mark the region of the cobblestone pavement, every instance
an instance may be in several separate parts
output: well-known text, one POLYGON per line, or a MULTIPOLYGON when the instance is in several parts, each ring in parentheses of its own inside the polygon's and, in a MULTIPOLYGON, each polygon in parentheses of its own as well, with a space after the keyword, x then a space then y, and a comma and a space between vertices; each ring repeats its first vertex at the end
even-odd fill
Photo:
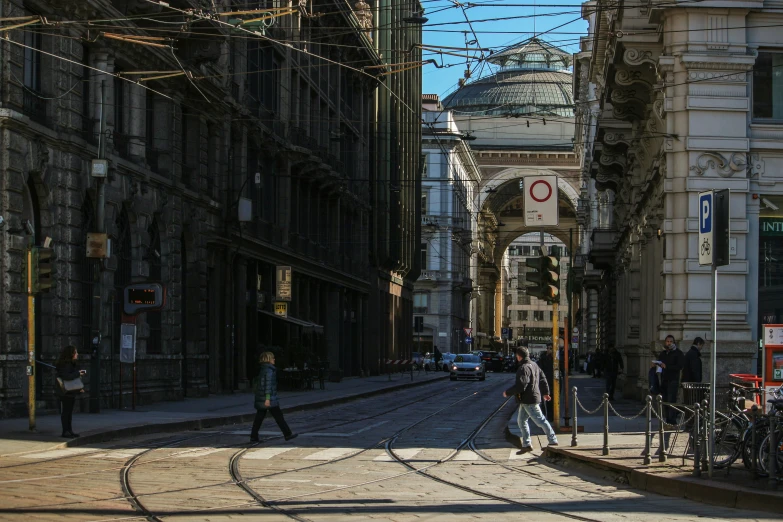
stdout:
POLYGON ((124 440, 107 444, 15 455, 0 459, 0 520, 101 520, 261 520, 265 521, 420 520, 519 520, 524 516, 536 521, 585 520, 589 521, 642 520, 780 520, 772 514, 742 512, 644 493, 549 466, 537 452, 520 457, 504 439, 503 429, 514 406, 500 396, 512 377, 508 374, 490 374, 485 382, 441 382, 314 411, 289 415, 287 421, 301 436, 285 443, 271 418, 262 425, 262 444, 248 444, 249 426, 124 440))

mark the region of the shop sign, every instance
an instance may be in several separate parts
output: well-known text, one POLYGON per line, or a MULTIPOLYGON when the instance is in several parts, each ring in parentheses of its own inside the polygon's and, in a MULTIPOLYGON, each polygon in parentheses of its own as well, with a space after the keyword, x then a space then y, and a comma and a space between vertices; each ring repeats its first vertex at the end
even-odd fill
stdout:
POLYGON ((292 297, 292 270, 290 266, 277 266, 276 271, 276 299, 280 301, 291 301, 292 297))
POLYGON ((288 316, 288 302, 274 302, 274 311, 275 315, 279 316, 284 318, 288 316))
POLYGON ((783 236, 783 218, 776 218, 759 218, 760 235, 765 236, 783 236))

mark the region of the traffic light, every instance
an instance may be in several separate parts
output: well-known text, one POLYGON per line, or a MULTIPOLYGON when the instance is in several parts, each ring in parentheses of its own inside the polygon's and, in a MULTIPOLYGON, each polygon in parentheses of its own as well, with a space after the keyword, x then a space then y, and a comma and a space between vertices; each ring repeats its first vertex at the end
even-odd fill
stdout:
POLYGON ((560 298, 559 293, 560 284, 559 279, 559 266, 558 259, 553 256, 541 256, 542 276, 542 285, 545 300, 550 303, 559 303, 560 298))
POLYGON ((50 248, 38 247, 32 247, 32 289, 33 293, 49 292, 53 284, 53 268, 54 250, 50 248))
POLYGON ((559 302, 559 285, 558 262, 557 258, 553 256, 542 256, 532 258, 528 258, 524 261, 529 269, 526 275, 526 286, 527 294, 549 302, 559 302))
POLYGON ((542 268, 541 263, 542 258, 540 257, 525 258, 525 264, 528 269, 525 275, 525 286, 526 294, 540 299, 544 299, 541 275, 542 268))

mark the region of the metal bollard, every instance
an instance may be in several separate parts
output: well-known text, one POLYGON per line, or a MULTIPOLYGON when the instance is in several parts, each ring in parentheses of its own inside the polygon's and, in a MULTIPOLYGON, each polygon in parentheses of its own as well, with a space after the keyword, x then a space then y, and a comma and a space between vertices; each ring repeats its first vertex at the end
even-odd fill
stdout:
POLYGON ((658 405, 659 427, 659 462, 666 462, 666 448, 664 432, 663 409, 663 400, 662 395, 658 394, 656 398, 658 405))
POLYGON ((692 429, 691 442, 692 440, 694 455, 694 465, 693 476, 697 477, 701 477, 700 453, 701 449, 700 438, 700 406, 697 404, 694 405, 694 423, 692 429))
POLYGON ((774 415, 770 415, 769 438, 768 472, 768 481, 770 488, 776 487, 777 461, 777 449, 778 443, 776 435, 778 420, 777 416, 773 414, 774 415))
POLYGON ((609 433, 609 404, 608 393, 603 393, 604 419, 604 431, 603 444, 602 455, 609 455, 609 445, 608 441, 609 433))
POLYGON ((647 465, 651 464, 651 448, 652 428, 651 430, 652 422, 652 398, 649 394, 646 397, 646 422, 645 441, 644 460, 644 464, 647 465))
POLYGON ((573 387, 573 424, 572 433, 571 446, 574 447, 578 446, 577 435, 578 428, 577 427, 578 422, 577 419, 578 408, 577 395, 577 387, 573 387))
POLYGON ((752 424, 751 427, 751 434, 752 471, 755 476, 758 472, 758 465, 757 458, 758 460, 757 441, 757 424, 758 406, 754 405, 751 409, 752 424))

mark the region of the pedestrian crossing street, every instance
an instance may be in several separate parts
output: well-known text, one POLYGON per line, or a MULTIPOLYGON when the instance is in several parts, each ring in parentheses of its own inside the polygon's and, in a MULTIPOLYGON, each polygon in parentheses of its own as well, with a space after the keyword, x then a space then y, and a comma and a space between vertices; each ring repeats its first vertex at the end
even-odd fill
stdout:
MULTIPOLYGON (((355 455, 362 460, 370 460, 376 462, 395 462, 384 449, 378 448, 366 451, 356 447, 308 447, 293 445, 252 448, 241 457, 246 460, 271 460, 275 459, 323 462, 346 458, 355 455)), ((145 451, 145 448, 134 448, 110 450, 105 449, 97 450, 93 448, 66 448, 22 455, 22 459, 37 460, 79 456, 99 460, 127 460, 145 451)), ((437 448, 415 447, 416 448, 394 448, 395 454, 405 461, 437 462, 452 454, 452 450, 445 448, 437 448)), ((213 446, 178 448, 164 457, 179 459, 196 459, 222 453, 235 452, 237 447, 213 446)), ((478 454, 470 450, 462 449, 450 461, 468 463, 481 461, 478 454)), ((535 454, 516 455, 516 449, 510 449, 507 457, 507 461, 520 461, 532 459, 535 454)), ((498 449, 489 451, 492 457, 501 460, 506 450, 498 449)))

